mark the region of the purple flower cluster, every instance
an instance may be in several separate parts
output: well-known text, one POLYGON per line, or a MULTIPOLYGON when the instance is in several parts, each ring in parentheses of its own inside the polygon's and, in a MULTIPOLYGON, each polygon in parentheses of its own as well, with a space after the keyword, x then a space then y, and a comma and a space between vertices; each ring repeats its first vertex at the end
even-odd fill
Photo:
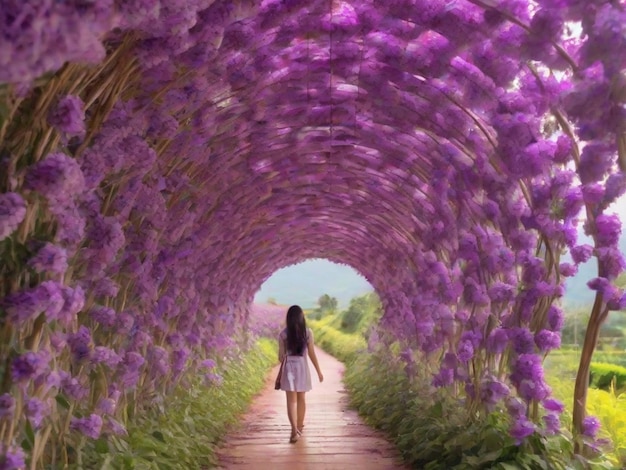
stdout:
POLYGON ((19 194, 12 192, 7 192, 9 193, 0 194, 0 241, 9 236, 13 233, 24 219, 26 212, 26 204, 23 198, 19 194))
POLYGON ((3 444, 0 444, 0 469, 5 470, 22 470, 26 469, 26 456, 21 448, 13 446, 7 446, 3 444))
POLYGON ((12 379, 17 383, 23 384, 35 379, 48 370, 50 358, 49 354, 44 351, 38 352, 26 352, 15 357, 12 361, 10 370, 12 379))
POLYGON ((535 400, 540 401, 548 397, 551 391, 548 385, 545 383, 541 357, 532 353, 525 353, 518 356, 514 362, 513 369, 510 377, 512 382, 516 387, 521 397, 528 401, 535 400))
POLYGON ((67 251, 63 248, 47 242, 37 253, 37 254, 28 261, 29 266, 41 273, 51 273, 64 274, 68 267, 67 251))
POLYGON ((85 132, 85 122, 84 104, 80 97, 71 95, 61 98, 56 106, 49 115, 48 122, 59 131, 70 136, 82 136, 85 132))
POLYGON ((70 422, 70 428, 79 432, 85 436, 93 439, 97 439, 100 435, 102 430, 103 422, 102 417, 96 414, 90 414, 92 415, 83 418, 79 418, 73 417, 70 422))

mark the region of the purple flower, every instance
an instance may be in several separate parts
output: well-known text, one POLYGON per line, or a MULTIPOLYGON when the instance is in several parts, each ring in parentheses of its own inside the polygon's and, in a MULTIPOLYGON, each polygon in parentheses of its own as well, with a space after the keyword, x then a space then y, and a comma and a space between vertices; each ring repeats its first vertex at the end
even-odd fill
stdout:
POLYGON ((123 361, 118 368, 120 372, 120 382, 124 387, 129 389, 134 387, 139 379, 139 370, 146 360, 140 354, 131 351, 126 353, 123 361))
POLYGON ((135 321, 135 317, 130 311, 124 311, 119 313, 117 317, 116 324, 116 333, 122 335, 130 333, 135 321))
POLYGON ((187 348, 183 348, 172 351, 172 368, 173 372, 177 375, 181 373, 184 369, 189 356, 190 352, 187 348))
POLYGON ((72 417, 70 421, 70 428, 79 432, 85 436, 93 439, 97 439, 100 435, 102 430, 103 422, 102 417, 96 414, 92 414, 89 416, 84 418, 80 418, 72 417))
POLYGON ((563 403, 558 400, 551 398, 549 398, 545 400, 544 399, 543 404, 544 408, 548 411, 555 413, 561 413, 563 412, 565 408, 563 404, 563 403))
POLYGON ((610 175, 606 182, 604 195, 603 204, 607 205, 611 203, 626 193, 626 173, 621 172, 610 175))
POLYGON ((461 362, 467 362, 471 360, 474 355, 474 346, 470 340, 464 340, 459 343, 457 350, 457 356, 461 362))
POLYGON ((11 418, 15 410, 15 400, 12 395, 6 393, 0 396, 0 419, 5 418, 11 418))
POLYGON ((593 253, 593 247, 589 245, 579 245, 581 246, 576 246, 572 248, 570 252, 573 260, 577 264, 584 263, 590 259, 593 253))
POLYGON ((66 373, 65 373, 62 379, 61 383, 62 389, 67 396, 75 401, 79 402, 89 395, 89 391, 88 387, 84 386, 77 378, 73 377, 66 373))
POLYGON ((16 356, 11 363, 11 377, 15 382, 22 383, 33 379, 47 370, 50 359, 49 355, 43 351, 35 352, 32 351, 16 356))
POLYGON ((559 266, 559 270, 560 274, 564 277, 571 277, 575 275, 578 271, 578 267, 576 265, 569 263, 561 263, 559 266))
POLYGON ((600 247, 596 249, 597 256, 600 266, 600 270, 599 272, 600 276, 611 279, 615 279, 623 272, 626 267, 626 261, 623 254, 618 246, 612 246, 610 247, 600 247))
POLYGON ((494 378, 487 380, 483 381, 482 385, 481 394, 481 398, 483 402, 488 404, 493 405, 497 403, 501 400, 505 398, 509 395, 510 391, 509 387, 505 384, 494 378))
POLYGON ((515 439, 517 444, 520 444, 527 437, 531 435, 535 432, 535 425, 531 422, 524 416, 519 416, 515 421, 511 427, 509 432, 511 436, 515 439))
POLYGON ((203 360, 200 364, 203 368, 212 369, 216 367, 216 364, 214 360, 210 359, 205 359, 207 360, 203 360))
POLYGON ((96 409, 101 415, 106 415, 104 414, 113 415, 115 412, 117 404, 115 400, 111 398, 102 398, 98 403, 96 409))
POLYGON ((488 351, 494 353, 499 354, 503 352, 507 345, 509 339, 507 330, 502 328, 497 328, 492 330, 487 339, 486 347, 488 351))
POLYGON ((547 434, 554 435, 558 433, 561 429, 560 416, 557 414, 549 413, 545 415, 544 414, 543 419, 547 434))
POLYGON ((595 218, 595 225, 596 229, 595 231, 597 246, 613 246, 618 243, 621 232, 621 223, 619 217, 616 215, 601 214, 595 218))
POLYGON ((80 97, 73 95, 67 95, 59 100, 58 104, 50 113, 48 117, 49 124, 54 127, 60 132, 64 133, 70 136, 82 136, 85 132, 85 121, 84 104, 80 97))
POLYGON ((37 398, 30 398, 25 405, 25 413, 32 425, 34 429, 38 429, 40 427, 43 420, 48 414, 49 408, 47 404, 37 398))
POLYGON ((125 427, 120 423, 114 419, 107 415, 105 425, 105 431, 110 434, 115 435, 122 436, 127 435, 127 431, 125 427))
POLYGON ((525 416, 528 406, 519 399, 513 397, 509 397, 506 401, 506 407, 508 412, 513 418, 517 418, 525 416))
POLYGON ((535 354, 521 354, 513 363, 512 373, 510 375, 511 382, 516 386, 521 397, 528 401, 533 400, 542 400, 548 397, 551 390, 544 380, 544 375, 541 361, 541 357, 535 354))
POLYGON ((42 273, 53 273, 64 274, 68 267, 67 254, 66 250, 63 248, 47 242, 38 252, 35 256, 28 261, 29 266, 42 273))
POLYGON ((554 349, 558 349, 561 345, 561 338, 559 334, 549 330, 545 329, 538 332, 535 336, 535 343, 541 352, 547 352, 554 349))
POLYGON ((581 154, 580 163, 578 169, 582 183, 585 184, 597 181, 601 181, 609 170, 612 164, 612 148, 608 145, 604 143, 590 143, 585 146, 581 154))
POLYGON ((18 194, 13 192, 7 192, 9 193, 0 194, 0 241, 11 235, 18 227, 25 217, 26 213, 26 204, 22 197, 18 194))
POLYGON ((582 434, 588 437, 595 438, 599 430, 600 426, 600 422, 597 417, 593 416, 587 416, 583 419, 582 426, 582 434))
POLYGON ((154 369, 158 376, 164 376, 169 373, 169 369, 168 354, 167 350, 161 347, 153 345, 149 347, 148 355, 149 361, 154 369))
POLYGON ((588 185, 583 186, 582 191, 584 202, 588 204, 597 204, 602 201, 604 193, 603 187, 598 183, 586 184, 588 185))
POLYGON ((42 299, 41 292, 36 289, 29 289, 31 290, 21 291, 10 294, 1 301, 0 304, 6 312, 7 318, 11 323, 18 327, 27 321, 35 319, 38 315, 44 311, 46 306, 45 298, 42 299))
POLYGON ((548 397, 551 392, 550 387, 544 382, 543 378, 539 379, 535 379, 533 380, 525 379, 520 382, 516 384, 519 394, 522 398, 528 401, 535 400, 542 400, 548 397))
POLYGON ((500 282, 496 282, 489 288, 489 296, 493 302, 509 302, 514 298, 516 289, 513 285, 508 284, 500 282))
POLYGON ((562 309, 552 304, 548 310, 547 318, 549 327, 553 331, 560 332, 563 327, 564 323, 564 315, 562 309))
POLYGON ((69 326, 75 320, 76 316, 82 309, 84 307, 85 299, 84 290, 80 287, 73 288, 65 286, 62 291, 64 302, 63 309, 59 312, 58 317, 59 322, 64 326, 69 326))
POLYGON ((509 331, 509 337, 513 345, 514 351, 519 354, 532 353, 534 350, 534 340, 532 332, 527 328, 514 328, 509 331))
POLYGON ((108 328, 110 328, 114 326, 116 322, 116 314, 115 310, 109 307, 103 306, 94 306, 89 312, 90 316, 98 323, 108 328))
POLYGON ((112 369, 114 369, 123 359, 113 350, 107 347, 103 346, 96 346, 90 358, 93 363, 99 364, 103 364, 112 369))
POLYGON ((604 302, 606 302, 607 306, 610 310, 619 310, 624 307, 624 294, 623 290, 614 285, 609 279, 602 277, 597 277, 587 283, 590 289, 597 291, 602 295, 604 302))
POLYGON ((25 458, 25 454, 21 448, 11 447, 7 448, 4 444, 0 444, 0 470, 24 470, 26 467, 25 458))
POLYGON ((442 367, 437 374, 435 374, 432 381, 432 385, 436 387, 441 387, 449 385, 453 383, 454 377, 454 369, 450 368, 446 368, 442 367))
POLYGON ((74 360, 80 361, 89 357, 93 348, 93 342, 90 330, 82 324, 76 333, 68 335, 66 340, 72 353, 74 360))
POLYGON ((74 195, 81 193, 84 189, 84 179, 83 174, 76 160, 62 153, 53 153, 37 163, 31 166, 26 174, 24 182, 24 186, 29 189, 34 190, 45 196, 49 200, 55 203, 68 201, 72 199, 74 195))

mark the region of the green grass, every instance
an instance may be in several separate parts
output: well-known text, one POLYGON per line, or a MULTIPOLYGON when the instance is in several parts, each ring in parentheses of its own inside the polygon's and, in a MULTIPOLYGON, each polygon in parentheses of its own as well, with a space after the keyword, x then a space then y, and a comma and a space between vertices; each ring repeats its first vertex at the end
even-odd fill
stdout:
POLYGON ((253 398, 263 387, 268 370, 276 363, 277 347, 275 340, 261 339, 240 361, 231 363, 223 372, 223 382, 221 386, 209 386, 204 384, 201 377, 191 377, 188 384, 181 386, 170 395, 160 411, 156 409, 133 420, 128 426, 128 436, 123 438, 113 437, 89 443, 83 450, 83 468, 108 470, 119 469, 130 469, 181 470, 211 468, 216 464, 216 446, 229 428, 235 424, 253 398))
MULTIPOLYGON (((601 427, 599 437, 610 439, 611 445, 607 457, 619 464, 621 469, 626 467, 626 394, 617 392, 613 389, 606 391, 590 387, 588 391, 587 404, 587 413, 597 417, 601 423, 601 427)), ((553 395, 565 404, 566 410, 563 415, 562 421, 565 426, 569 427, 571 422, 574 398, 574 383, 579 361, 579 352, 574 350, 561 350, 549 354, 544 364, 547 380, 553 390, 553 395)), ((604 360, 608 358, 622 358, 624 353, 615 352, 611 353, 604 353, 600 351, 594 354, 594 360, 604 360)))
POLYGON ((367 347, 367 343, 361 335, 344 333, 336 329, 331 325, 334 320, 333 316, 327 316, 318 321, 312 320, 307 320, 307 324, 313 331, 316 344, 330 354, 347 364, 355 360, 361 352, 366 351, 367 347))
MULTIPOLYGON (((481 418, 468 412, 461 402, 443 389, 433 390, 430 384, 431 377, 426 369, 419 369, 417 375, 410 378, 406 375, 402 362, 382 352, 359 354, 367 349, 362 334, 350 334, 336 330, 337 316, 327 316, 318 321, 307 321, 316 334, 316 342, 325 350, 346 363, 345 382, 350 394, 352 404, 369 424, 384 431, 398 448, 406 462, 415 468, 430 470, 518 469, 537 470, 553 469, 612 468, 621 459, 623 436, 626 431, 626 423, 620 410, 626 401, 598 390, 590 390, 589 412, 599 417, 603 424, 603 436, 611 438, 616 444, 615 451, 607 456, 599 456, 596 461, 574 462, 573 457, 573 444, 567 433, 555 436, 541 436, 536 434, 521 446, 516 445, 508 433, 509 421, 508 414, 504 411, 481 418)), ((556 384, 568 384, 554 394, 571 406, 574 380, 577 368, 576 352, 567 354, 556 354, 547 364, 556 384), (563 393, 571 395, 563 399, 563 393)), ((566 411, 563 423, 571 422, 571 412, 566 411)))

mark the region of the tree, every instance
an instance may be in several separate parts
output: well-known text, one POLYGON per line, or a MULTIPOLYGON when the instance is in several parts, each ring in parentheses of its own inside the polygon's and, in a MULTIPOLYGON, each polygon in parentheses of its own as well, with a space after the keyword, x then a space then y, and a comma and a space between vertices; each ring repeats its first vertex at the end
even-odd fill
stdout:
POLYGON ((336 310, 338 306, 338 302, 335 297, 331 297, 327 294, 323 294, 318 300, 318 304, 322 312, 332 311, 336 310))

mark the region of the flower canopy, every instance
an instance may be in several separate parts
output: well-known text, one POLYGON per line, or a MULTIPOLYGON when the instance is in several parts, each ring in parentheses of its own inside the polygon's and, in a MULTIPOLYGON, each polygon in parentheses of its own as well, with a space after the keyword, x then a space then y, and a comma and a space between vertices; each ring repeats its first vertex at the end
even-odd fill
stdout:
MULTIPOLYGON (((149 366, 180 373, 191 350, 211 351, 229 346, 232 332, 241 328, 256 290, 277 269, 314 257, 350 265, 366 277, 379 293, 385 311, 380 326, 409 347, 442 358, 434 384, 464 383, 467 395, 490 405, 513 392, 525 402, 550 400, 539 361, 543 354, 560 346, 562 281, 593 255, 599 260, 599 276, 590 283, 600 302, 591 320, 599 324, 610 310, 625 307, 623 293, 612 284, 626 264, 617 246, 621 225, 609 206, 626 191, 626 6, 621 0, 261 0, 138 0, 83 2, 0 1, 0 84, 0 95, 22 119, 2 120, 4 187, 0 199, 0 236, 23 243, 35 238, 28 266, 47 278, 4 285, 4 307, 16 330, 29 327, 39 314, 59 321, 57 350, 92 357, 96 340, 117 349, 114 369, 126 387, 134 385, 141 364, 131 353, 147 354, 149 366), (503 371, 492 370, 492 358, 508 351, 511 359, 503 371), (577 233, 580 221, 596 246, 578 245, 577 233), (78 323, 99 325, 98 340, 76 328, 78 323), (126 343, 101 332, 131 333, 126 343), (471 361, 485 362, 477 373, 471 361), (569 250, 572 262, 560 259, 569 250)), ((17 380, 47 370, 47 358, 19 356, 17 380)), ((98 435, 102 422, 97 416, 73 420, 72 426, 98 435)), ((13 266, 4 272, 15 276, 22 271, 13 266)), ((56 342, 52 328, 47 345, 56 342)))

